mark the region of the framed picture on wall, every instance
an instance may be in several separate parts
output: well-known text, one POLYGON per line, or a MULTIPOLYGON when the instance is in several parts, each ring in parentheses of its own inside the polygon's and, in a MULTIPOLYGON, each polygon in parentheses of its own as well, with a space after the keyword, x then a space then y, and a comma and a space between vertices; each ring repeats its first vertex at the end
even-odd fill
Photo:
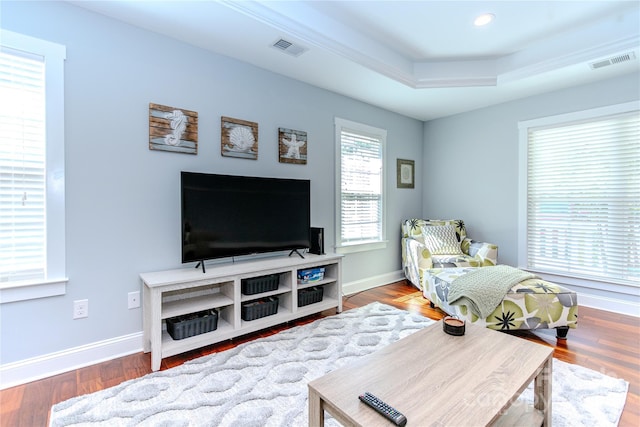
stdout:
POLYGON ((257 160, 258 156, 258 123, 227 117, 221 117, 221 152, 222 156, 257 160))
POLYGON ((279 162, 283 163, 300 164, 307 164, 307 132, 284 128, 279 128, 278 132, 279 140, 279 162))
POLYGON ((151 103, 149 105, 149 149, 191 154, 197 154, 198 142, 198 113, 193 111, 151 103))
POLYGON ((397 159, 397 188, 409 188, 413 189, 415 186, 415 162, 412 160, 401 159, 397 159))

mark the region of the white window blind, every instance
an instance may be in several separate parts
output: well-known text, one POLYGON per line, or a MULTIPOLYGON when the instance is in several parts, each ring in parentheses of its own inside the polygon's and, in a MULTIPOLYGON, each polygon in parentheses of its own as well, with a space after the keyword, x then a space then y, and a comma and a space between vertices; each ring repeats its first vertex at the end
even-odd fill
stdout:
POLYGON ((65 47, 51 42, 0 29, 0 303, 64 294, 66 281, 65 264, 64 96, 64 71, 65 47))
POLYGON ((385 211, 384 202, 384 144, 386 137, 386 131, 351 122, 337 120, 337 136, 339 140, 339 216, 338 220, 339 226, 338 246, 345 246, 367 244, 384 241, 384 215, 385 211))
POLYGON ((0 223, 1 255, 0 274, 5 281, 35 280, 44 279, 46 263, 45 156, 45 117, 44 58, 4 48, 0 52, 0 206, 2 212, 0 223))
POLYGON ((528 129, 527 153, 526 260, 528 269, 546 272, 640 286, 640 113, 636 110, 628 112, 528 129))

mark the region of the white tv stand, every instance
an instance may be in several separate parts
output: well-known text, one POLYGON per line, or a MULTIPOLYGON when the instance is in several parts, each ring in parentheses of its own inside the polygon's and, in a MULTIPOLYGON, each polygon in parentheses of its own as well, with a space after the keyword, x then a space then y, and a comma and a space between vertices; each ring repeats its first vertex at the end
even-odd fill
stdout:
POLYGON ((151 352, 151 367, 153 371, 159 370, 163 358, 222 341, 333 308, 339 313, 342 309, 341 255, 331 254, 323 255, 305 254, 305 258, 281 256, 209 266, 204 274, 201 269, 189 268, 139 274, 143 284, 143 297, 144 353, 151 352), (176 341, 166 332, 166 318, 217 308, 219 314, 217 330, 176 341), (275 295, 279 300, 278 310, 276 314, 249 321, 241 320, 241 303, 275 295), (242 295, 241 290, 241 279, 253 278, 273 274, 279 274, 279 285, 277 290, 251 295, 242 295), (298 290, 314 286, 323 286, 323 299, 319 302, 298 308, 298 290), (324 280, 298 285, 297 271, 315 267, 325 267, 324 280))

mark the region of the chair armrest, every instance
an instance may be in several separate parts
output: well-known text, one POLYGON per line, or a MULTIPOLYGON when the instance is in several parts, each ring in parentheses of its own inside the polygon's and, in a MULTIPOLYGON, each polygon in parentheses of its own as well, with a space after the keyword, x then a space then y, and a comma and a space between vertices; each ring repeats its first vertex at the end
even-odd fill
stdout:
POLYGON ((498 246, 494 244, 490 243, 475 241, 466 237, 462 242, 461 245, 463 252, 479 260, 482 266, 492 266, 497 265, 498 251, 498 246))
POLYGON ((433 263, 430 252, 425 245, 414 239, 408 238, 402 238, 402 264, 405 277, 421 290, 422 288, 422 280, 425 270, 433 269, 433 263))

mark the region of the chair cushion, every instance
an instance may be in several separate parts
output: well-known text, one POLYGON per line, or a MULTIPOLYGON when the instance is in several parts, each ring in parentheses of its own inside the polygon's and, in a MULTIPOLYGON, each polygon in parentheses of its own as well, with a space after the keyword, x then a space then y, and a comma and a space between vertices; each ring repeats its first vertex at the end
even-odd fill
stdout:
POLYGON ((481 263, 477 258, 464 254, 462 255, 434 255, 431 257, 432 263, 432 268, 437 269, 459 267, 482 267, 481 263))
POLYGON ((533 329, 564 327, 575 328, 577 324, 578 306, 576 293, 560 285, 537 278, 524 280, 511 288, 504 298, 501 304, 485 319, 479 318, 470 311, 467 306, 455 306, 448 303, 449 289, 454 279, 476 269, 474 268, 434 268, 425 273, 423 295, 432 302, 450 315, 455 315, 462 319, 475 324, 498 330, 533 329))
POLYGON ((460 244, 457 238, 454 226, 452 225, 424 225, 422 232, 424 242, 432 255, 463 255, 460 244))
POLYGON ((402 221, 402 229, 403 237, 415 239, 424 245, 424 240, 422 234, 424 226, 443 225, 450 225, 454 226, 458 239, 461 243, 466 237, 466 229, 463 220, 435 220, 415 219, 416 218, 402 221))

